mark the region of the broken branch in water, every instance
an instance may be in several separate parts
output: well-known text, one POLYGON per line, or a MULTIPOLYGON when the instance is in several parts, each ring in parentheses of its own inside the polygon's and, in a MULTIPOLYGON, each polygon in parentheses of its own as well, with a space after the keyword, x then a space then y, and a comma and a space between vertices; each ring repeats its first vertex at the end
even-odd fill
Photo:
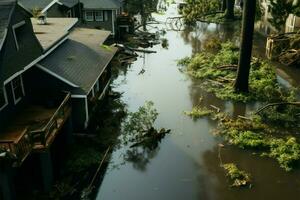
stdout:
POLYGON ((156 143, 160 141, 161 139, 165 137, 165 135, 171 132, 171 130, 169 129, 167 130, 163 128, 159 131, 158 131, 152 127, 143 135, 143 139, 141 141, 137 142, 129 147, 131 148, 139 146, 147 146, 152 143, 156 143))
POLYGON ((221 109, 213 105, 211 105, 209 106, 215 109, 217 113, 219 113, 221 109))
POLYGON ((256 111, 255 114, 258 114, 264 110, 270 107, 284 105, 289 105, 300 106, 300 102, 280 102, 278 103, 274 103, 268 104, 261 108, 256 111))

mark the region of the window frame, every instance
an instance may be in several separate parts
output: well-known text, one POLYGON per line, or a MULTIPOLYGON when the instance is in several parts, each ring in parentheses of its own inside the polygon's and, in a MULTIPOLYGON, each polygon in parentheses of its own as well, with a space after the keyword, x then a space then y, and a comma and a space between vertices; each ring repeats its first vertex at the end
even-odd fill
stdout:
POLYGON ((92 11, 85 11, 85 21, 91 22, 94 21, 94 12, 92 11), (91 13, 91 17, 90 15, 91 18, 89 19, 87 14, 90 13, 91 13))
POLYGON ((2 106, 0 104, 1 108, 0 106, 0 111, 2 111, 8 104, 8 99, 5 85, 3 85, 3 94, 5 102, 2 106))
POLYGON ((103 22, 104 20, 104 11, 102 10, 97 10, 99 11, 94 11, 94 17, 95 21, 99 22, 103 22), (97 15, 97 13, 101 13, 101 15, 97 15), (96 18, 99 17, 101 18, 96 18))
POLYGON ((15 105, 19 103, 25 95, 25 93, 23 81, 22 75, 16 77, 10 82, 11 86, 12 92, 14 103, 15 105), (22 95, 23 96, 21 96, 16 99, 15 90, 17 87, 14 87, 14 82, 18 77, 20 80, 20 85, 19 87, 21 87, 22 95))

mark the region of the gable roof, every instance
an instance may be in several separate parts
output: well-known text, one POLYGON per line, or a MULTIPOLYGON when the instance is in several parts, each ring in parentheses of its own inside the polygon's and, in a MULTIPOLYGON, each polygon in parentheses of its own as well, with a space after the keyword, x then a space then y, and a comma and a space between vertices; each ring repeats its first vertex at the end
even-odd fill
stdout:
POLYGON ((57 3, 61 5, 63 5, 69 8, 71 8, 80 2, 78 1, 80 0, 18 0, 18 3, 22 6, 31 11, 34 9, 38 9, 43 11, 44 12, 48 10, 50 8, 55 4, 57 3))
MULTIPOLYGON (((62 80, 68 84, 73 87, 78 85, 78 88, 72 92, 81 95, 86 95, 90 92, 96 81, 100 76, 112 59, 115 54, 117 49, 113 47, 109 48, 110 49, 101 47, 101 41, 103 41, 100 36, 96 37, 100 30, 88 30, 82 29, 78 30, 74 29, 75 33, 71 34, 69 39, 61 45, 52 53, 39 63, 38 67, 47 72, 62 80), (94 43, 98 44, 97 50, 93 44, 92 46, 88 43, 84 43, 83 40, 77 39, 86 31, 91 32, 95 31, 95 39, 94 43)), ((105 33, 103 36, 107 37, 105 33)))
POLYGON ((0 1, 0 51, 2 47, 6 37, 7 29, 9 25, 10 21, 10 18, 15 6, 15 1, 0 1))
POLYGON ((120 2, 117 0, 80 0, 81 4, 82 2, 83 4, 84 9, 109 9, 107 10, 114 9, 119 9, 120 7, 120 2))
POLYGON ((42 10, 50 4, 53 0, 18 0, 18 3, 22 6, 26 8, 31 11, 34 9, 38 9, 42 10))

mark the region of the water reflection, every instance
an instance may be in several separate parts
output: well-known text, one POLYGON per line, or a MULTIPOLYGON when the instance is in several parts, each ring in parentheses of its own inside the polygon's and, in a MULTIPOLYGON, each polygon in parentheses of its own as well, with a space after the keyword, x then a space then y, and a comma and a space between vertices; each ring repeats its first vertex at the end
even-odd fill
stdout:
MULTIPOLYGON (((134 62, 126 75, 121 75, 114 81, 115 91, 124 92, 122 99, 127 104, 130 111, 135 110, 149 100, 153 101, 160 114, 157 120, 157 127, 166 127, 172 129, 172 133, 167 137, 153 150, 138 148, 129 149, 125 148, 117 149, 112 156, 111 165, 125 160, 124 164, 116 169, 110 167, 105 176, 96 200, 151 200, 155 199, 172 200, 177 199, 202 200, 267 199, 297 199, 300 193, 300 169, 290 173, 284 172, 274 160, 261 157, 253 154, 254 152, 244 151, 230 146, 220 149, 218 144, 223 142, 221 138, 213 136, 211 132, 216 126, 216 122, 206 118, 195 121, 184 115, 183 111, 188 110, 197 105, 209 107, 211 105, 218 107, 223 111, 227 111, 235 118, 257 108, 258 104, 238 104, 219 100, 213 95, 202 90, 200 81, 191 79, 179 71, 176 65, 176 60, 201 51, 205 38, 215 36, 223 40, 232 39, 238 41, 239 34, 239 23, 228 28, 223 25, 201 24, 198 31, 188 30, 180 32, 168 31, 164 37, 170 41, 168 50, 158 46, 152 47, 158 54, 148 54, 134 62), (220 166, 220 156, 223 163, 234 162, 242 169, 252 174, 254 181, 253 189, 235 189, 228 187, 228 183, 223 170, 220 166), (138 75, 142 66, 146 73, 138 75)), ((258 51, 262 52, 259 39, 256 43, 258 51)), ((162 22, 166 16, 158 16, 162 22)), ((171 11, 167 11, 167 14, 173 12, 176 7, 171 11)))
POLYGON ((125 155, 124 156, 125 161, 132 163, 134 168, 140 171, 146 171, 147 167, 151 160, 152 159, 156 156, 159 151, 160 147, 159 149, 158 143, 157 143, 155 148, 151 148, 135 147, 128 150, 127 150, 125 155))

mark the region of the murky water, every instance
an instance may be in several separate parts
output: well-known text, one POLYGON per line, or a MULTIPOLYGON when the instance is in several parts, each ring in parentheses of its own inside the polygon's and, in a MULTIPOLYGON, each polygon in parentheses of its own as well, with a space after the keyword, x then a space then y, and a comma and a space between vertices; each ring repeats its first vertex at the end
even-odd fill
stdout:
MULTIPOLYGON (((274 160, 263 158, 246 151, 242 151, 234 147, 218 148, 218 144, 222 142, 221 138, 214 137, 211 133, 216 123, 206 118, 195 121, 184 115, 183 111, 191 109, 194 105, 198 105, 200 96, 204 98, 202 104, 208 105, 214 105, 235 115, 244 115, 246 111, 254 109, 255 105, 234 104, 221 101, 206 93, 200 89, 200 82, 194 81, 179 71, 176 65, 176 60, 200 51, 202 41, 213 34, 221 34, 224 39, 232 37, 232 32, 236 32, 238 27, 226 27, 202 24, 197 32, 182 32, 168 31, 165 37, 169 39, 169 49, 163 49, 160 45, 153 48, 159 53, 142 55, 132 66, 126 75, 121 75, 114 83, 116 91, 124 92, 122 100, 126 102, 130 111, 135 111, 147 101, 152 100, 160 114, 157 120, 156 127, 163 127, 172 129, 172 133, 164 138, 156 150, 150 151, 140 149, 132 152, 130 158, 124 159, 128 148, 124 147, 114 151, 112 158, 97 196, 97 200, 179 200, 183 199, 190 200, 208 200, 271 199, 275 200, 290 199, 298 199, 300 194, 300 169, 289 173, 284 172, 274 160), (253 175, 253 187, 249 189, 236 189, 230 188, 223 170, 220 166, 221 162, 233 162, 253 175), (145 73, 139 76, 139 72, 145 68, 145 73)), ((168 10, 167 15, 176 15, 175 5, 168 10)), ((157 16, 163 21, 165 16, 157 16)))

